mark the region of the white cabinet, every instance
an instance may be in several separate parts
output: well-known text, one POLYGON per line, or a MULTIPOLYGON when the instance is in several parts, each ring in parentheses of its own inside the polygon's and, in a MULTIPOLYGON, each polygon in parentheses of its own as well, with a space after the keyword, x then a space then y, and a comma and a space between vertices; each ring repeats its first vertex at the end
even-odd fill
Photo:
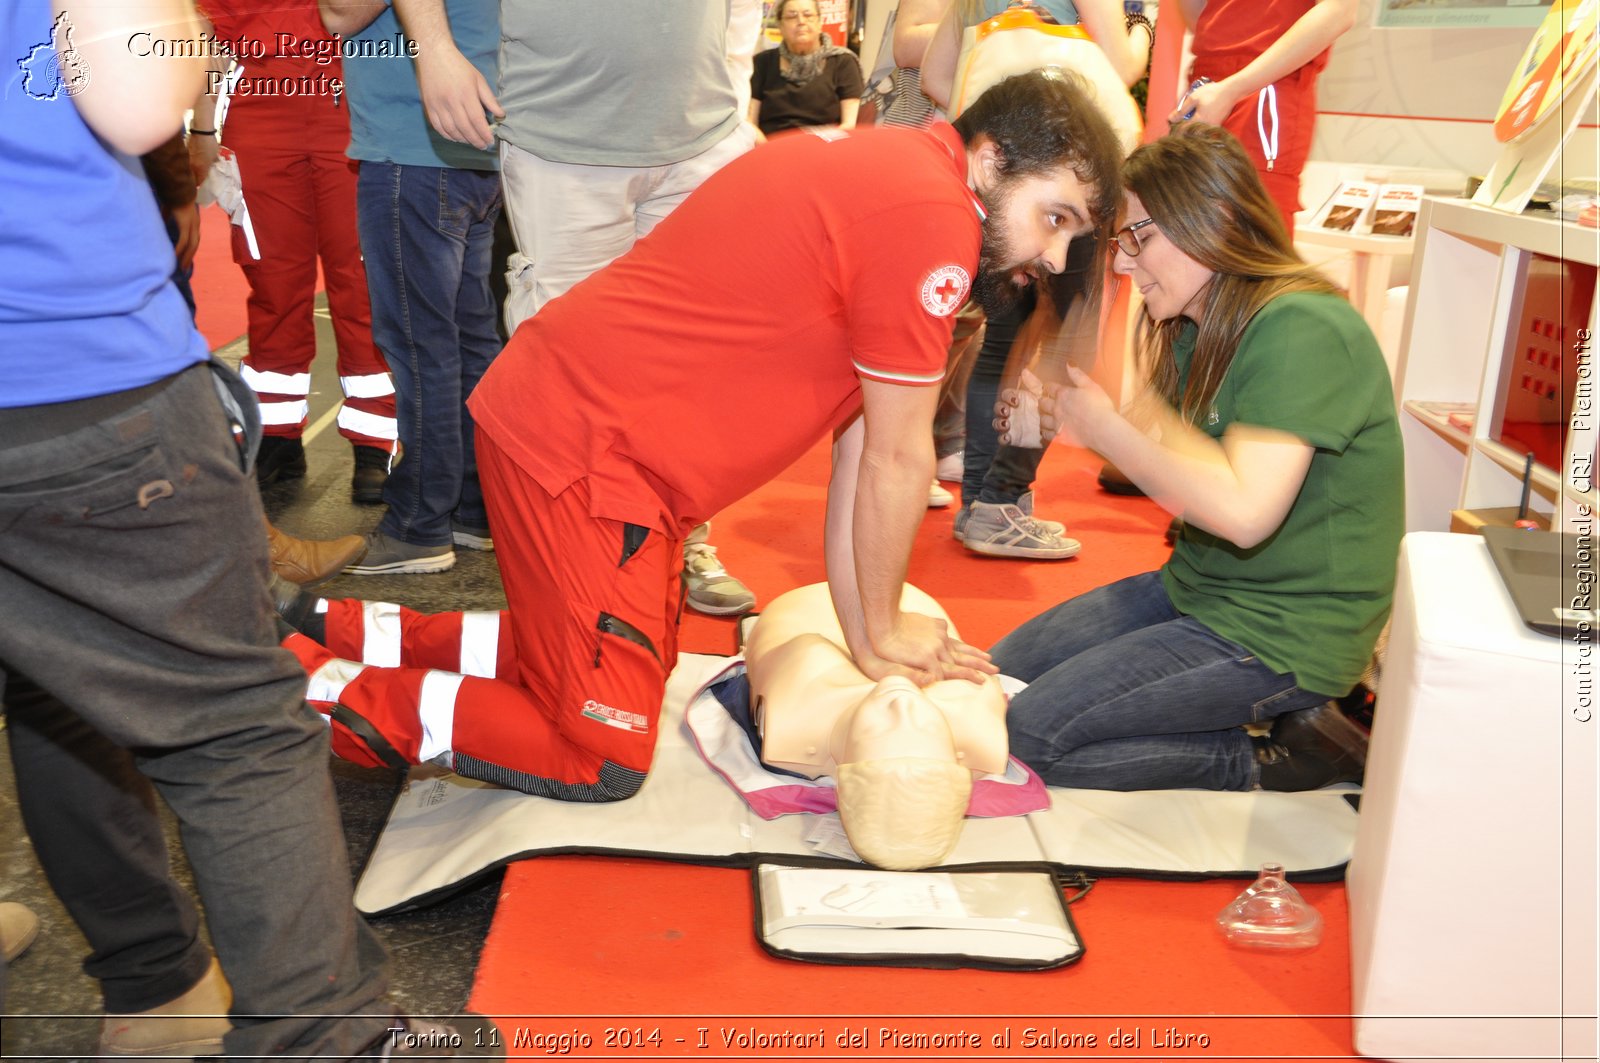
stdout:
POLYGON ((1591 348, 1597 325, 1595 267, 1600 261, 1600 231, 1535 215, 1510 215, 1458 200, 1427 198, 1420 213, 1398 375, 1406 458, 1408 531, 1448 529, 1451 510, 1518 506, 1528 452, 1539 455, 1531 476, 1530 509, 1562 521, 1591 520, 1597 508, 1593 467, 1600 403, 1591 348))

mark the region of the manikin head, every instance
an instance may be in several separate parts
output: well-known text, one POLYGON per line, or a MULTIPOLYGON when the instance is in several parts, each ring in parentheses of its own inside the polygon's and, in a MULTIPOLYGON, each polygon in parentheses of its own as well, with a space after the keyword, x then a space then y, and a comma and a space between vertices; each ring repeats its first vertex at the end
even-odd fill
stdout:
POLYGON ((972 789, 972 772, 962 765, 947 718, 926 692, 904 677, 889 677, 877 683, 855 708, 838 719, 832 739, 836 767, 837 801, 842 823, 853 848, 866 861, 889 870, 914 870, 940 863, 958 842, 972 789))

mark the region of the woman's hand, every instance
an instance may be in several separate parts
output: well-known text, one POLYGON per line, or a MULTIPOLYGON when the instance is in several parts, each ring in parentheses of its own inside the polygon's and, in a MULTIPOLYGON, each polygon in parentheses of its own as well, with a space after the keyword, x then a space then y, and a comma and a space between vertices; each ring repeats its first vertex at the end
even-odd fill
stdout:
POLYGON ((872 655, 856 653, 856 665, 875 682, 890 675, 903 675, 922 687, 946 679, 961 679, 977 683, 999 670, 990 662, 988 653, 952 637, 945 620, 901 610, 894 628, 887 637, 874 644, 872 655))
POLYGON ((1066 441, 1098 450, 1096 443, 1099 427, 1106 417, 1119 417, 1114 402, 1101 386, 1080 369, 1068 366, 1067 371, 1067 384, 1049 386, 1040 401, 1041 430, 1047 439, 1064 436, 1066 441))
POLYGON ((1228 79, 1203 85, 1186 95, 1168 116, 1168 123, 1174 123, 1186 120, 1221 125, 1238 101, 1238 95, 1228 79))

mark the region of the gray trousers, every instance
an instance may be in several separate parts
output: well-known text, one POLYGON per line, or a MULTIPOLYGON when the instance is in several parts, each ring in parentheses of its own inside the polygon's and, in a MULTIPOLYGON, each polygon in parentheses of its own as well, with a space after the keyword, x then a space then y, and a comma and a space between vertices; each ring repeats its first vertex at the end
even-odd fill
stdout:
POLYGON ((327 727, 304 703, 305 675, 278 643, 266 584, 267 554, 251 461, 259 431, 253 399, 231 371, 216 363, 191 367, 161 383, 116 397, 0 411, 0 695, 6 698, 20 806, 47 875, 94 949, 85 969, 103 981, 109 1010, 141 1010, 183 991, 209 962, 194 938, 193 907, 167 879, 165 849, 144 780, 154 784, 177 818, 219 960, 234 989, 235 1029, 224 1043, 228 1056, 355 1055, 384 1032, 390 1015, 382 949, 352 907, 350 872, 328 769, 327 727), (19 676, 14 697, 6 688, 11 672, 19 676))

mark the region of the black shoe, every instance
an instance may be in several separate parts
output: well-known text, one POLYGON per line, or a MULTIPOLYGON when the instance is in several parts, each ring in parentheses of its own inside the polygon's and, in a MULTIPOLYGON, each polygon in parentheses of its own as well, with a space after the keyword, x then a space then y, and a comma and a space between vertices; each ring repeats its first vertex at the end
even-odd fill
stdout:
POLYGON ((1331 701, 1318 706, 1281 715, 1275 719, 1269 737, 1254 739, 1262 789, 1279 791, 1303 791, 1343 782, 1361 783, 1364 773, 1368 742, 1368 735, 1341 712, 1337 702, 1331 701))
POLYGON ((276 436, 263 436, 256 457, 256 473, 258 485, 263 488, 279 482, 303 478, 307 470, 305 455, 301 439, 276 436))
POLYGON ((301 586, 274 573, 268 578, 275 611, 280 620, 296 631, 322 644, 326 642, 325 615, 316 609, 318 596, 307 591, 301 586))
POLYGON ((352 448, 354 452, 354 470, 352 478, 352 500, 358 504, 382 504, 384 487, 388 478, 389 456, 387 451, 375 447, 356 445, 352 448))
POLYGON ((362 1058, 388 1059, 473 1058, 504 1058, 506 1054, 504 1035, 490 1019, 471 1013, 464 1013, 446 1022, 424 1020, 413 1018, 397 1018, 388 1030, 364 1052, 362 1058))
POLYGON ((1097 477, 1097 482, 1101 489, 1109 493, 1120 496, 1141 497, 1146 493, 1111 463, 1104 463, 1097 477))

